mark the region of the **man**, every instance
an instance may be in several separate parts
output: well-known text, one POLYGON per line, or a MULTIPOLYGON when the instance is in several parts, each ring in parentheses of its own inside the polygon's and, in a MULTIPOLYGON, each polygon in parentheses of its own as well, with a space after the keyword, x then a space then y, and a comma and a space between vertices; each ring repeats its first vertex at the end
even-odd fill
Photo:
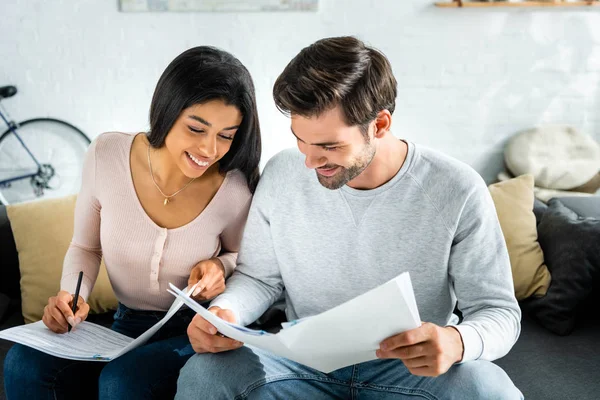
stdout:
POLYGON ((274 85, 274 96, 278 109, 291 116, 291 128, 301 152, 287 150, 275 156, 266 166, 253 200, 238 259, 238 269, 228 281, 226 291, 212 302, 210 310, 221 318, 245 325, 257 319, 285 290, 288 320, 319 314, 409 271, 423 324, 418 328, 390 337, 381 343, 376 360, 340 369, 327 374, 240 343, 216 334, 216 328, 197 315, 189 326, 188 335, 197 354, 181 369, 177 399, 323 399, 334 398, 521 399, 522 395, 504 371, 490 361, 507 354, 520 332, 520 310, 514 297, 509 258, 491 197, 481 177, 467 165, 424 147, 397 139, 390 133, 397 87, 390 64, 383 54, 352 37, 323 39, 302 50, 287 66, 274 85), (464 316, 459 324, 449 324, 456 304, 464 316))

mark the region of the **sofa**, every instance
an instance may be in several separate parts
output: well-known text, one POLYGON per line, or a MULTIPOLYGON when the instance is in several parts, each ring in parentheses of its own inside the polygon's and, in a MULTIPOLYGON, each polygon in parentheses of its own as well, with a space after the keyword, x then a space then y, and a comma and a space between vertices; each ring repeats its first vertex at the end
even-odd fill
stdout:
MULTIPOLYGON (((600 399, 600 314, 592 308, 587 312, 578 311, 578 315, 569 331, 558 334, 548 329, 536 317, 536 308, 526 301, 521 302, 523 311, 522 328, 519 339, 508 355, 496 361, 508 374, 523 393, 526 399, 537 400, 565 400, 572 399, 583 400, 600 399)), ((19 257, 6 207, 0 204, 0 330, 24 323, 21 306, 21 295, 19 257)), ((561 199, 562 203, 579 214, 600 217, 600 197, 585 200, 574 198, 561 199)), ((261 318, 261 323, 265 328, 280 321, 282 314, 278 309, 272 309, 261 318)), ((107 326, 111 323, 112 313, 108 311, 90 315, 89 320, 107 326)), ((534 210, 538 227, 547 211, 547 206, 543 203, 536 201, 534 210)), ((12 343, 0 339, 0 362, 2 362, 12 343)), ((0 400, 5 398, 3 386, 3 371, 0 369, 0 400)), ((594 301, 594 297, 585 300, 591 305, 594 301)), ((582 306, 577 310, 585 310, 582 306)))

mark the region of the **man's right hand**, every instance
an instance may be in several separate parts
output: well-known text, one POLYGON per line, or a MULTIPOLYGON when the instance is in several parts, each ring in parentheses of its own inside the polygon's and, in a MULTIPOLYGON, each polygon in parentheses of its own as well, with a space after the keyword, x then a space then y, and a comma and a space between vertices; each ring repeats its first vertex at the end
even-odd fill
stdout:
MULTIPOLYGON (((236 349, 241 347, 243 343, 217 334, 217 329, 197 313, 189 325, 187 331, 190 342, 196 353, 216 353, 236 349)), ((226 321, 234 323, 237 322, 231 310, 224 310, 218 307, 212 307, 207 310, 214 314, 218 317, 226 321)))
POLYGON ((74 295, 73 295, 66 291, 61 291, 55 296, 49 298, 48 303, 45 307, 42 320, 47 327, 52 331, 56 333, 67 333, 69 324, 74 327, 87 318, 90 309, 88 304, 79 295, 76 313, 74 315, 72 311, 72 303, 74 295))

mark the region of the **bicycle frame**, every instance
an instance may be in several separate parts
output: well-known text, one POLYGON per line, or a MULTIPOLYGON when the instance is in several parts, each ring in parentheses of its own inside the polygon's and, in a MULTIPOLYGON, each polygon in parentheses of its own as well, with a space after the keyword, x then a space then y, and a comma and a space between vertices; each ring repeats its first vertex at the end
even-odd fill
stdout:
POLYGON ((0 117, 8 127, 8 129, 12 132, 35 163, 38 167, 37 171, 32 173, 14 177, 2 180, 0 180, 0 187, 4 186, 12 182, 33 177, 39 174, 41 169, 41 165, 35 157, 31 152, 17 132, 18 126, 14 121, 9 121, 8 114, 3 108, 0 103, 0 117))

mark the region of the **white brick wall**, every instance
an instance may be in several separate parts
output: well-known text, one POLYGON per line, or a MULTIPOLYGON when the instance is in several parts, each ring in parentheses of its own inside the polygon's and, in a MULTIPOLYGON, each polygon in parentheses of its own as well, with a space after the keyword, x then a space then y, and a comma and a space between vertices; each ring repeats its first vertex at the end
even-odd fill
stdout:
POLYGON ((301 48, 322 37, 346 34, 354 34, 385 52, 391 60, 399 82, 399 94, 394 123, 394 134, 444 151, 471 164, 490 181, 500 167, 503 143, 513 132, 543 123, 568 123, 600 140, 600 10, 579 9, 535 10, 503 9, 492 10, 440 9, 425 0, 321 0, 318 13, 173 13, 139 14, 118 12, 117 0, 1 0, 0 5, 0 84, 15 84, 20 90, 18 96, 5 102, 15 118, 24 119, 36 116, 55 116, 72 122, 92 137, 106 130, 138 131, 146 129, 149 103, 157 79, 170 60, 186 48, 201 44, 212 44, 232 52, 245 63, 255 78, 264 139, 264 162, 282 148, 295 145, 286 119, 277 112, 271 98, 272 83, 285 65, 301 48))

